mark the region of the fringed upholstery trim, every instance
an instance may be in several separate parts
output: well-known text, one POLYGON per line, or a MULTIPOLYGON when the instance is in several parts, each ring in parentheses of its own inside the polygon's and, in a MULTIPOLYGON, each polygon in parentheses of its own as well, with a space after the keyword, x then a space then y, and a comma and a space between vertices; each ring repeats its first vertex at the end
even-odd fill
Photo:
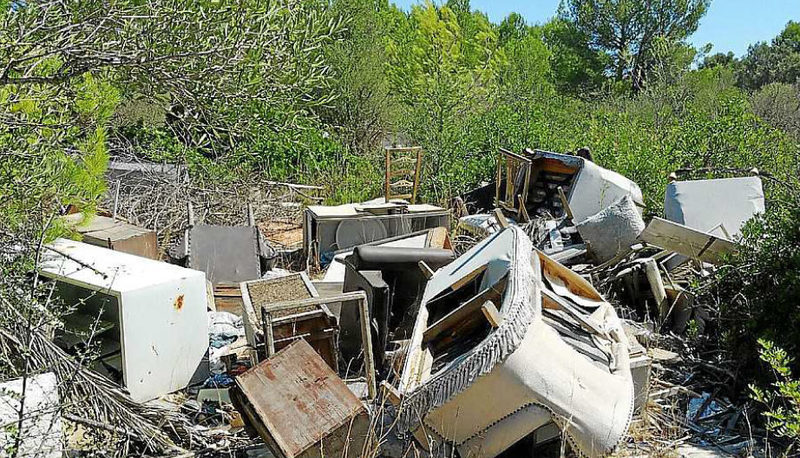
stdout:
POLYGON ((505 299, 502 324, 483 341, 449 366, 429 379, 404 398, 398 420, 399 426, 404 429, 408 429, 435 408, 440 407, 456 395, 467 389, 480 376, 487 374, 498 364, 504 361, 519 347, 531 324, 541 313, 541 305, 538 293, 539 281, 536 277, 534 267, 531 263, 532 245, 529 238, 518 228, 513 226, 508 229, 514 231, 514 252, 510 266, 510 274, 505 299))

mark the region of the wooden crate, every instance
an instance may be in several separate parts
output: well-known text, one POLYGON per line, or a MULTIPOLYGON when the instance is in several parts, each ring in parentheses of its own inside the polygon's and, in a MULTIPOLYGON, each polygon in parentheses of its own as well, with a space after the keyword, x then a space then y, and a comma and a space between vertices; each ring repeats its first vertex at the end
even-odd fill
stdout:
POLYGON ((62 217, 66 224, 81 234, 85 243, 152 259, 159 260, 156 232, 130 224, 121 220, 100 215, 96 215, 85 222, 82 214, 72 214, 62 217))
POLYGON ((300 457, 357 457, 370 447, 368 440, 371 420, 365 407, 307 342, 298 339, 268 359, 236 378, 236 387, 231 393, 232 399, 238 410, 244 414, 247 424, 255 429, 276 456, 289 458, 300 457))
POLYGON ((213 285, 213 296, 217 312, 218 311, 222 311, 232 313, 238 316, 242 316, 244 312, 240 285, 237 283, 221 283, 213 285))
MULTIPOLYGON (((338 327, 335 317, 324 303, 292 309, 285 309, 271 315, 273 335, 277 351, 295 339, 304 338, 310 343, 330 366, 335 371, 338 367, 337 347, 336 347, 338 327)), ((240 294, 242 299, 243 315, 246 336, 249 344, 263 353, 262 308, 272 312, 271 305, 281 302, 317 297, 318 293, 305 273, 297 273, 282 277, 250 281, 241 283, 240 294)))
MULTIPOLYGON (((275 350, 279 351, 298 339, 306 340, 334 371, 338 371, 337 340, 338 326, 335 318, 327 308, 320 305, 314 309, 294 314, 288 314, 272 321, 272 328, 275 350)), ((265 305, 265 309, 269 311, 270 307, 265 305)))

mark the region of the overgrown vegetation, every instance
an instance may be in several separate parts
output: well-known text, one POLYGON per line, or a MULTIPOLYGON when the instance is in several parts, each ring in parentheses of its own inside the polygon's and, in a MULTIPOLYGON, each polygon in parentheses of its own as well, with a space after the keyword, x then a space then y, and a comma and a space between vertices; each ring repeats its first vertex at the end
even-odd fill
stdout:
MULTIPOLYGON (((377 197, 382 187, 381 145, 396 142, 425 148, 422 199, 441 203, 493 176, 496 148, 538 148, 564 152, 588 145, 598 163, 628 176, 642 186, 650 214, 660 213, 668 174, 678 168, 748 170, 754 167, 775 177, 766 183, 769 211, 746 232, 740 257, 721 275, 721 338, 746 368, 757 358, 756 338, 766 337, 793 354, 800 350, 800 214, 796 193, 800 171, 800 24, 792 22, 770 43, 755 43, 742 58, 695 49, 685 40, 700 26, 710 0, 677 0, 655 3, 636 0, 568 0, 547 24, 528 24, 516 13, 495 24, 464 0, 417 4, 407 12, 384 0, 179 1, 117 2, 84 1, 0 2, 0 265, 2 304, 33 304, 37 298, 22 286, 41 239, 59 232, 51 218, 71 204, 90 212, 105 190, 102 176, 109 157, 126 154, 154 160, 187 164, 192 173, 227 183, 252 175, 327 186, 330 203, 377 197)), ((3 364, 0 378, 18 375, 18 366, 3 364)))
POLYGON ((768 408, 764 415, 768 420, 767 427, 777 435, 790 441, 790 446, 785 452, 786 456, 790 456, 800 445, 800 381, 793 377, 790 365, 796 360, 783 349, 764 339, 759 339, 759 354, 763 362, 769 365, 774 380, 769 391, 767 391, 751 384, 752 397, 768 408))

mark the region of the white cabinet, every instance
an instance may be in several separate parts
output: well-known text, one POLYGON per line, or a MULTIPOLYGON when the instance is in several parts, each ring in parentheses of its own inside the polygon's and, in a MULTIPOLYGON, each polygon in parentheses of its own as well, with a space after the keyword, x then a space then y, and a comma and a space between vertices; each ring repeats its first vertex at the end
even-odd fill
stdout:
POLYGON ((48 245, 39 269, 41 274, 57 281, 57 292, 68 306, 75 306, 74 312, 65 317, 65 331, 57 338, 66 347, 82 345, 91 328, 95 330, 94 349, 99 356, 95 369, 112 376, 116 375, 135 401, 146 401, 186 387, 201 365, 208 348, 207 298, 205 276, 202 272, 66 239, 59 239, 48 245))

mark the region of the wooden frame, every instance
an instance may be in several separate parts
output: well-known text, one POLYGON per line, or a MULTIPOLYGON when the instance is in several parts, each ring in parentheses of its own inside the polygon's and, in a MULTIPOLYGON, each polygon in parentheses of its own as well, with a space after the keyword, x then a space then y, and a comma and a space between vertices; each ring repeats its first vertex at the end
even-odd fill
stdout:
POLYGON ((525 207, 529 190, 532 166, 532 160, 516 153, 500 148, 498 153, 498 157, 496 179, 496 191, 495 204, 497 207, 514 214, 518 220, 527 219, 527 211, 525 207), (522 170, 524 174, 524 180, 521 193, 517 193, 515 180, 522 170), (504 169, 506 181, 505 189, 501 189, 501 184, 504 174, 504 169))
MULTIPOLYGON (((259 324, 261 321, 256 311, 256 304, 254 304, 249 289, 251 284, 278 283, 291 280, 291 277, 300 277, 308 292, 308 297, 317 297, 318 293, 305 272, 300 272, 281 277, 266 279, 250 280, 239 283, 242 301, 242 315, 245 334, 249 345, 255 349, 257 347, 259 324)), ((257 309, 260 311, 260 304, 257 309)))
POLYGON ((338 327, 336 317, 323 305, 315 306, 310 310, 291 314, 276 318, 273 313, 284 311, 292 312, 292 307, 276 309, 272 304, 261 306, 262 330, 265 336, 264 340, 265 354, 268 357, 289 345, 293 341, 301 339, 306 340, 334 371, 338 373, 338 327))
POLYGON ((357 291, 326 297, 318 297, 270 304, 269 310, 262 308, 262 327, 265 337, 264 342, 267 358, 275 354, 274 338, 272 334, 272 314, 282 310, 289 310, 298 308, 318 306, 334 303, 340 303, 344 304, 355 300, 359 308, 359 319, 361 326, 362 343, 364 355, 367 385, 369 398, 374 399, 377 394, 377 390, 372 340, 369 324, 368 300, 365 291, 357 291))
POLYGON ((420 175, 422 154, 423 151, 421 147, 410 147, 406 148, 385 148, 385 162, 386 166, 385 177, 385 200, 388 202, 393 199, 409 199, 411 204, 415 204, 418 188, 420 175), (394 194, 392 188, 401 185, 409 185, 407 181, 404 183, 402 179, 395 182, 391 181, 398 177, 407 177, 413 174, 412 193, 394 194), (405 168, 393 168, 393 164, 402 161, 413 160, 413 157, 406 156, 401 158, 392 158, 398 153, 416 153, 415 165, 413 169, 405 168))

